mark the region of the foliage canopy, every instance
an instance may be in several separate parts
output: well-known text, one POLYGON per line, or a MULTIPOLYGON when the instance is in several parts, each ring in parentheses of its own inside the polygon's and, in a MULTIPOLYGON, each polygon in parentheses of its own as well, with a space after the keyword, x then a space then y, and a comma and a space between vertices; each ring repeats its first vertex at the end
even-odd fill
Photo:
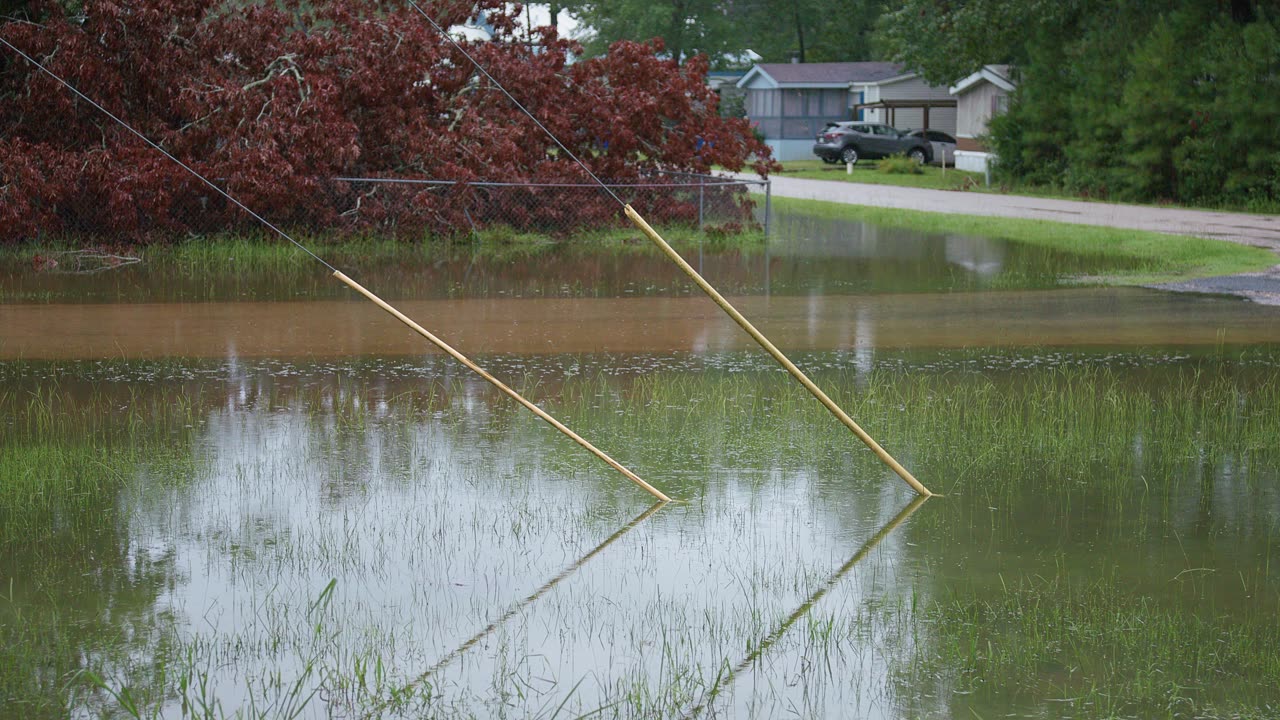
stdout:
POLYGON ((1002 173, 1013 180, 1052 185, 1089 196, 1141 201, 1169 200, 1192 204, 1273 210, 1280 201, 1280 55, 1280 3, 1275 0, 1032 0, 1015 4, 997 0, 906 0, 881 19, 878 36, 888 54, 938 83, 951 83, 987 63, 1013 63, 1021 76, 1009 112, 992 123, 990 130, 1002 173))
POLYGON ((763 62, 784 62, 794 58, 802 62, 871 60, 871 34, 884 6, 883 0, 570 0, 562 5, 574 13, 590 33, 583 46, 587 55, 601 55, 616 40, 646 41, 656 37, 662 38, 671 57, 682 59, 697 54, 706 54, 714 66, 734 67, 751 64, 746 58, 747 49, 759 55, 763 62))
MULTIPOLYGON (((30 2, 42 23, 5 22, 0 35, 278 225, 363 229, 394 224, 398 230, 465 225, 465 207, 440 189, 364 195, 330 178, 348 176, 584 183, 587 175, 425 21, 402 2, 360 0, 326 3, 282 0, 228 12, 222 0, 87 0, 74 16, 57 2, 30 2)), ((715 95, 703 83, 708 61, 699 56, 682 63, 661 57, 661 44, 617 43, 602 57, 571 64, 566 59, 581 48, 544 27, 529 36, 499 0, 479 3, 496 32, 493 42, 463 43, 474 57, 602 179, 627 182, 660 170, 707 171, 712 167, 769 169, 768 150, 754 138, 744 120, 719 118, 715 95)), ((246 219, 192 177, 24 61, 5 53, 0 72, 0 242, 68 229, 121 233, 194 232, 233 227, 246 219)), ((618 209, 601 193, 601 203, 546 209, 584 223, 617 216, 618 209)), ((473 3, 444 0, 428 8, 444 28, 464 22, 477 11, 473 3)), ((530 222, 535 221, 539 203, 530 202, 530 222)))

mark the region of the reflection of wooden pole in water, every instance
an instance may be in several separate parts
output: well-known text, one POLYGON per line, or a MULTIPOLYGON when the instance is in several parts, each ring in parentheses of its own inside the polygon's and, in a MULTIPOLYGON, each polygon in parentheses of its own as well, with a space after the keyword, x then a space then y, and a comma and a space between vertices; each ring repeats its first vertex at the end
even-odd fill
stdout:
POLYGON ((666 502, 671 499, 600 450, 528 400, 481 368, 462 354, 346 275, 335 270, 333 275, 435 345, 530 411, 644 489, 660 501, 666 502))
POLYGON ((810 596, 742 660, 729 671, 721 676, 716 684, 698 705, 683 714, 685 718, 695 717, 714 701, 719 694, 742 672, 758 660, 774 644, 857 564, 894 530, 904 522, 927 500, 929 496, 918 496, 868 540, 810 596))
POLYGON ((629 219, 693 280, 724 311, 865 444, 887 465, 921 496, 932 496, 931 492, 891 456, 886 451, 758 330, 689 264, 629 205, 625 205, 624 210, 629 219))
MULTIPOLYGON (((425 682, 428 678, 490 634, 512 617, 517 614, 579 569, 596 555, 640 524, 666 504, 664 500, 655 503, 612 534, 586 554, 564 569, 528 596, 513 605, 502 615, 442 658, 412 681, 398 690, 395 696, 401 696, 425 682)), ((390 703, 382 703, 364 716, 376 715, 390 703)))

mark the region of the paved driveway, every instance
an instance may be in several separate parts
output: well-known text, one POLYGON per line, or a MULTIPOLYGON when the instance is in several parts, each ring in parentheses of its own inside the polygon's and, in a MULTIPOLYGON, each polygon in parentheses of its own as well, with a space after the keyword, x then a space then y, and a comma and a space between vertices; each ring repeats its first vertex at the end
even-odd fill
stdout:
MULTIPOLYGON (((1280 216, 1248 214, 1038 198, 1024 196, 937 190, 772 176, 772 192, 776 196, 880 207, 971 215, 1023 218, 1144 230, 1209 238, 1266 248, 1280 255, 1280 216)), ((1238 295, 1269 304, 1280 304, 1280 264, 1267 271, 1160 285, 1165 289, 1238 295)), ((758 175, 734 174, 737 178, 758 180, 758 175)))

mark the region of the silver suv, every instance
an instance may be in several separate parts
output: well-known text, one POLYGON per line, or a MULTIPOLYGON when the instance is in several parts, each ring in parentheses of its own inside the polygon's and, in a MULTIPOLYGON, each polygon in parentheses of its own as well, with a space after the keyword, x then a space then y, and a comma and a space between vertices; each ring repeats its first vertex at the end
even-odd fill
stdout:
POLYGON ((932 162, 933 150, 931 144, 922 137, 908 135, 888 125, 855 121, 829 122, 817 137, 812 151, 825 162, 833 164, 837 163, 854 164, 861 159, 885 158, 894 155, 905 155, 920 163, 932 162))

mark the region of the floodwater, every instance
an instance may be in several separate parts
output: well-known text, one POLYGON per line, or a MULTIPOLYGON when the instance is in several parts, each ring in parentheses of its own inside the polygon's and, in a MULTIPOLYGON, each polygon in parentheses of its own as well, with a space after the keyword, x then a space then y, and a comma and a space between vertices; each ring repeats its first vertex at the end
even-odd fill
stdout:
MULTIPOLYGON (((369 285, 677 501, 663 506, 366 303, 278 287, 248 301, 169 286, 152 299, 132 288, 114 303, 100 278, 85 299, 46 280, 44 301, 0 304, 0 717, 129 716, 119 696, 163 717, 244 712, 282 717, 628 717, 1275 717, 1280 711, 1280 349, 1278 310, 1226 299, 1121 289, 1003 288, 998 261, 955 263, 946 238, 912 238, 914 248, 841 246, 872 231, 814 222, 774 241, 769 284, 789 275, 784 292, 743 271, 741 308, 939 497, 923 503, 709 305, 678 287, 629 294, 649 281, 625 270, 576 298, 512 291, 502 263, 469 270, 503 293, 434 297, 414 284, 369 285), (904 253, 921 269, 906 286, 860 276, 904 253)), ((1086 260, 1060 259, 1070 274, 1088 272, 1086 260)))
MULTIPOLYGON (((1280 342, 1280 326, 1274 309, 1247 303, 1137 289, 1067 289, 953 294, 758 296, 729 298, 732 303, 779 346, 794 350, 941 348, 1053 345, 1191 345, 1280 342)), ((401 356, 428 353, 435 349, 371 303, 355 298, 346 301, 205 303, 0 305, 0 359, 293 357, 306 356, 401 356)), ((471 353, 703 352, 748 349, 754 342, 705 297, 647 297, 639 298, 422 300, 394 301, 397 308, 458 348, 471 353)))
MULTIPOLYGON (((1090 275, 1100 266, 1097 258, 1072 255, 980 237, 925 235, 911 231, 784 214, 776 222, 773 243, 746 249, 682 246, 687 260, 727 295, 793 295, 871 293, 946 292, 980 289, 1057 287, 1070 278, 1090 275)), ((584 240, 503 252, 463 245, 429 256, 411 251, 393 263, 369 262, 358 254, 330 257, 347 274, 390 299, 508 298, 681 296, 700 294, 681 272, 638 234, 629 244, 604 249, 584 240)), ((296 262, 283 267, 258 267, 232 256, 211 267, 206 259, 177 271, 161 264, 142 262, 99 273, 31 272, 29 267, 0 267, 0 303, 147 303, 351 298, 351 292, 296 250, 296 262)))

